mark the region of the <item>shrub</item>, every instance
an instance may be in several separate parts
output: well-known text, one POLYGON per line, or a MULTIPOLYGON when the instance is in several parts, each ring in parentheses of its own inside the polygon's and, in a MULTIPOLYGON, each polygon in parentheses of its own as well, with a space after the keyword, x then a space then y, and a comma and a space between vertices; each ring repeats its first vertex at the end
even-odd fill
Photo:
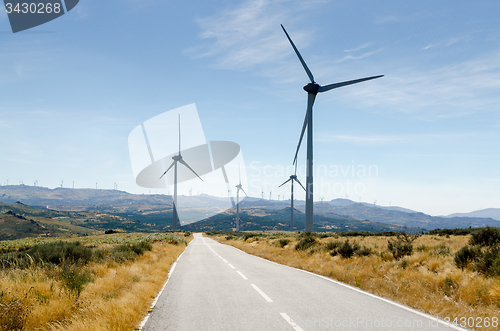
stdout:
POLYGON ((460 250, 455 253, 454 262, 457 267, 463 269, 468 267, 470 263, 474 261, 481 255, 481 251, 480 247, 470 247, 466 245, 466 246, 462 247, 460 250))
POLYGON ((274 242, 274 245, 277 247, 282 248, 287 245, 290 241, 289 239, 279 239, 274 242))
POLYGON ((446 296, 449 296, 453 294, 456 288, 457 289, 458 288, 458 284, 450 277, 447 277, 440 285, 440 287, 443 292, 446 296))
POLYGON ((50 263, 58 265, 64 262, 73 263, 82 263, 84 264, 91 260, 92 256, 92 249, 88 247, 81 245, 80 242, 64 242, 60 241, 58 242, 42 244, 31 247, 24 247, 19 249, 19 251, 5 254, 0 257, 0 265, 4 267, 12 267, 16 266, 21 268, 25 268, 32 264, 37 264, 50 263))
POLYGON ((324 249, 328 251, 331 251, 339 247, 342 243, 339 241, 330 241, 325 244, 324 249))
POLYGON ((359 245, 356 243, 355 242, 352 246, 349 242, 349 240, 347 240, 342 244, 341 244, 339 248, 337 250, 340 255, 344 258, 348 258, 352 257, 357 249, 359 249, 359 245))
POLYGON ((230 240, 234 238, 234 236, 230 235, 229 235, 225 237, 226 240, 230 240))
POLYGON ((500 243, 500 229, 492 227, 486 227, 474 231, 471 233, 471 237, 469 241, 469 245, 492 246, 498 246, 500 243))
POLYGON ((369 256, 372 252, 371 248, 364 246, 362 247, 364 248, 359 248, 359 245, 357 250, 355 250, 355 254, 359 256, 369 256))
POLYGON ((394 258, 399 259, 404 256, 408 256, 412 254, 413 252, 413 245, 410 243, 405 243, 400 240, 388 240, 388 250, 393 254, 394 258))
POLYGON ((487 250, 486 250, 479 256, 478 257, 475 264, 474 265, 474 270, 484 274, 488 275, 492 274, 493 269, 492 268, 494 264, 497 259, 500 260, 500 249, 498 248, 491 248, 487 250))
POLYGON ((406 267, 407 267, 409 263, 407 259, 403 259, 400 264, 400 265, 402 269, 406 269, 406 267))
POLYGON ((77 268, 64 268, 61 273, 61 279, 64 287, 69 290, 71 294, 78 298, 81 292, 84 288, 87 283, 88 283, 94 280, 87 271, 82 271, 77 268))
POLYGON ((316 244, 316 240, 314 237, 310 236, 306 236, 298 242, 295 247, 295 250, 305 250, 316 244))

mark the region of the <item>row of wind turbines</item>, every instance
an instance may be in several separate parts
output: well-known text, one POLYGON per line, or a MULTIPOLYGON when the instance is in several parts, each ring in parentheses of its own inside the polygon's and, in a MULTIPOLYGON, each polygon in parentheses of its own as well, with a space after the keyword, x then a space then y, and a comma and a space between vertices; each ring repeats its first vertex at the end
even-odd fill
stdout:
MULTIPOLYGON (((383 75, 374 76, 331 84, 325 85, 320 85, 314 81, 314 77, 283 25, 281 25, 284 32, 291 45, 303 67, 311 83, 306 84, 303 88, 308 94, 307 107, 305 118, 299 140, 293 160, 293 164, 295 167, 295 173, 288 178, 280 187, 289 182, 291 183, 291 208, 290 231, 293 231, 293 227, 294 181, 298 183, 306 192, 306 216, 305 231, 313 231, 313 134, 313 107, 317 94, 341 87, 358 83, 382 77, 383 75), (306 187, 303 186, 296 175, 297 167, 297 158, 306 129, 307 127, 306 187)), ((177 163, 180 163, 186 167, 201 180, 204 180, 182 159, 181 153, 180 114, 179 117, 179 154, 172 157, 173 161, 167 170, 162 174, 161 179, 173 166, 174 170, 174 194, 173 217, 173 224, 172 229, 177 231, 177 221, 178 217, 177 212, 177 163)), ((241 176, 237 187, 237 201, 236 206, 237 210, 236 225, 236 231, 240 232, 239 203, 239 194, 240 190, 247 195, 241 184, 241 176)))

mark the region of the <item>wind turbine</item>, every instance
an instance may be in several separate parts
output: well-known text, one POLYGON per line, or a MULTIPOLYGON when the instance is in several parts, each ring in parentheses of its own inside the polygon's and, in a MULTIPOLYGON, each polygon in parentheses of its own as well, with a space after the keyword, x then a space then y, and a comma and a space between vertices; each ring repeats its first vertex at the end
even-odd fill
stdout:
POLYGON ((329 90, 381 77, 384 75, 375 76, 337 83, 325 85, 320 85, 315 82, 313 75, 307 66, 301 55, 282 24, 282 28, 299 59, 311 82, 304 86, 303 88, 308 94, 307 110, 302 130, 296 152, 293 163, 295 164, 297 160, 297 157, 304 134, 307 126, 307 159, 306 182, 306 220, 305 231, 313 231, 313 116, 312 112, 315 99, 318 93, 329 91, 329 90))
POLYGON ((169 168, 160 176, 160 180, 173 166, 174 168, 174 193, 173 216, 173 221, 172 230, 175 231, 177 230, 177 207, 176 209, 177 203, 177 163, 180 163, 186 167, 192 172, 201 180, 203 181, 199 175, 184 161, 181 155, 181 134, 180 117, 180 113, 179 116, 179 154, 172 157, 173 161, 169 168))
POLYGON ((247 196, 246 192, 243 189, 241 183, 241 176, 239 172, 239 183, 240 184, 236 185, 237 191, 237 212, 236 227, 236 231, 238 232, 240 231, 240 227, 239 208, 239 191, 241 190, 247 196))
POLYGON ((291 212, 290 227, 290 231, 293 231, 293 218, 294 200, 294 187, 293 182, 296 181, 306 192, 306 190, 299 180, 298 179, 296 175, 297 165, 296 163, 295 165, 295 171, 294 175, 291 175, 290 178, 279 186, 280 187, 291 181, 291 212))

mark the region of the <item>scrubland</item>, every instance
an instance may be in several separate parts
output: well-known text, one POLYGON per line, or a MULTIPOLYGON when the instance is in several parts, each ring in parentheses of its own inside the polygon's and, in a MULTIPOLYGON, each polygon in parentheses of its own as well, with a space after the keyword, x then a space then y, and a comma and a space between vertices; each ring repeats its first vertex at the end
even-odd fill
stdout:
POLYGON ((0 242, 0 330, 133 330, 146 314, 153 299, 164 283, 171 265, 183 251, 187 243, 193 237, 188 233, 173 234, 169 233, 147 235, 138 233, 70 238, 26 239, 0 242))
POLYGON ((213 238, 222 243, 231 245, 246 252, 278 263, 320 274, 357 287, 368 292, 390 299, 466 327, 477 330, 499 330, 500 306, 500 229, 486 228, 467 235, 425 235, 415 236, 405 235, 379 236, 375 235, 341 236, 335 234, 276 232, 237 233, 212 233, 213 238))

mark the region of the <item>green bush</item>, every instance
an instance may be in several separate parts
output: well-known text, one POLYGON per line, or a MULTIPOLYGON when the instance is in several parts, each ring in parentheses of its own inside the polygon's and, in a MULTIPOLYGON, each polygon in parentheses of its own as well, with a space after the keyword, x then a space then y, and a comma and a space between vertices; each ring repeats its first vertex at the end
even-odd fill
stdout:
POLYGON ((282 248, 287 245, 290 241, 290 239, 279 239, 274 242, 274 245, 277 247, 282 248))
POLYGON ((440 286, 440 287, 445 295, 448 296, 452 295, 457 287, 458 289, 458 285, 451 277, 447 277, 440 286))
POLYGON ((360 256, 368 256, 373 253, 372 252, 371 248, 364 246, 361 249, 358 244, 358 248, 356 249, 355 250, 355 255, 360 256))
POLYGON ((346 240, 345 242, 338 247, 337 252, 344 258, 349 258, 353 256, 355 252, 355 251, 359 249, 359 244, 358 244, 355 242, 352 246, 349 242, 349 240, 346 240))
POLYGON ((64 268, 60 274, 62 282, 64 287, 69 290, 70 293, 78 298, 82 290, 83 290, 87 283, 92 282, 93 280, 88 271, 82 271, 77 268, 64 268))
POLYGON ((32 264, 39 264, 50 263, 58 265, 64 262, 67 263, 80 263, 84 264, 90 261, 92 257, 92 248, 84 246, 79 242, 65 242, 59 241, 50 243, 36 245, 32 247, 22 247, 16 252, 7 253, 0 256, 0 266, 4 267, 14 267, 25 268, 32 264))
POLYGON ((311 236, 306 236, 298 242, 295 247, 295 250, 305 250, 317 243, 316 238, 315 238, 311 236))
POLYGON ((496 260, 500 260, 500 249, 495 247, 484 251, 476 260, 476 262, 474 265, 474 270, 484 274, 487 275, 491 275, 493 270, 492 268, 496 261, 496 260))
POLYGON ((394 258, 399 259, 404 256, 408 256, 412 254, 413 252, 413 245, 410 243, 405 243, 400 240, 388 240, 388 250, 393 254, 394 258))
POLYGON ((469 241, 469 245, 474 245, 487 246, 491 247, 500 245, 500 229, 492 227, 486 227, 474 231, 471 233, 471 237, 469 241))
POLYGON ((326 243, 325 244, 324 249, 328 251, 332 251, 338 248, 342 243, 339 241, 330 241, 326 243))
POLYGON ((481 255, 481 251, 480 247, 470 247, 466 245, 466 246, 462 247, 460 250, 455 253, 454 262, 457 267, 463 269, 468 267, 470 263, 471 263, 478 259, 481 255))

